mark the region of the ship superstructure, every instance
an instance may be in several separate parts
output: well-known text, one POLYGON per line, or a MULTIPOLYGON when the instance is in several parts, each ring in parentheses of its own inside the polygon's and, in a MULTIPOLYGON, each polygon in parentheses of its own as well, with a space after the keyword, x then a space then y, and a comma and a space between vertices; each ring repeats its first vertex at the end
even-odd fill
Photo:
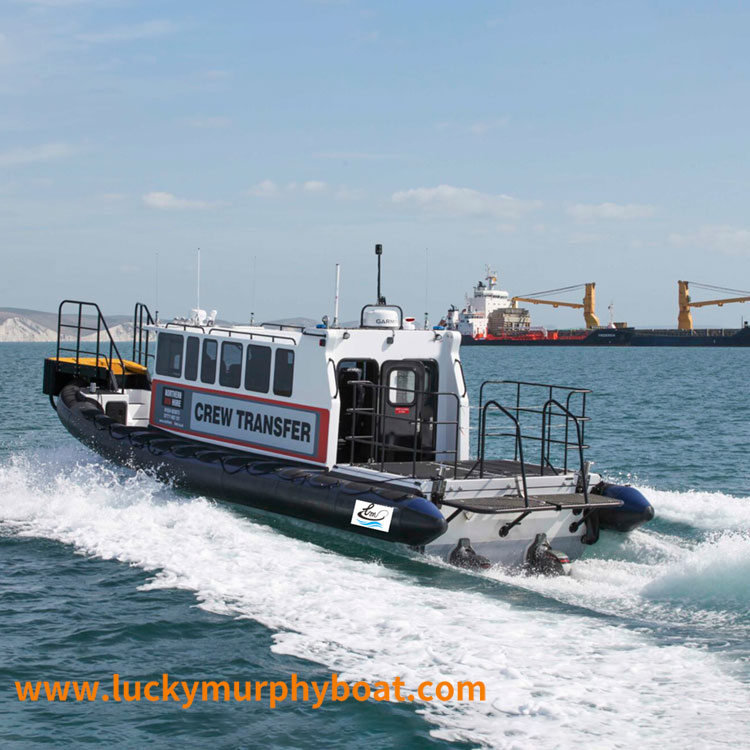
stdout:
POLYGON ((497 272, 490 269, 489 264, 486 268, 484 281, 480 280, 474 288, 472 296, 466 295, 466 306, 460 311, 453 307, 449 312, 449 318, 452 327, 464 336, 479 339, 486 337, 492 325, 514 330, 525 330, 531 325, 528 310, 515 307, 507 291, 497 288, 497 272))

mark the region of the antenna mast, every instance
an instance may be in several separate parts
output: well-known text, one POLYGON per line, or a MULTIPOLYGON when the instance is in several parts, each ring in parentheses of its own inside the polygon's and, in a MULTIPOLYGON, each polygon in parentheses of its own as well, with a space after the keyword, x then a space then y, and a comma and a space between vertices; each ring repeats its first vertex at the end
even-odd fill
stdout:
POLYGON ((338 327, 339 311, 339 300, 340 278, 340 264, 336 262, 335 287, 334 314, 332 327, 338 327))
POLYGON ((386 300, 381 294, 381 258, 383 250, 382 249, 382 244, 375 244, 375 253, 377 257, 378 266, 377 279, 377 304, 386 304, 386 300))
POLYGON ((197 250, 197 300, 196 309, 200 310, 200 288, 201 266, 201 251, 199 247, 197 250))
POLYGON ((257 268, 257 255, 255 255, 253 259, 252 289, 252 296, 251 303, 253 310, 251 310, 251 314, 250 325, 254 325, 254 310, 256 299, 256 290, 257 268))
MULTIPOLYGON (((425 247, 425 309, 428 308, 429 294, 429 249, 425 247)), ((424 329, 428 331, 429 325, 429 311, 426 309, 424 315, 424 329)))
POLYGON ((158 323, 159 294, 159 254, 158 249, 155 254, 155 303, 154 307, 155 311, 156 321, 158 323))

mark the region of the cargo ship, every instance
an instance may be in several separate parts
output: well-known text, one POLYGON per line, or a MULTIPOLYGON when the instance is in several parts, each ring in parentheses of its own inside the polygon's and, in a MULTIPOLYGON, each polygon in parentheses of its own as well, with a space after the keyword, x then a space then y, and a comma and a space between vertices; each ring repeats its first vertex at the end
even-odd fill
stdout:
POLYGON ((592 282, 514 297, 497 286, 497 273, 487 266, 485 279, 477 283, 462 310, 452 305, 438 327, 460 332, 463 345, 603 346, 694 346, 727 347, 750 346, 750 327, 746 321, 741 328, 693 328, 692 309, 708 306, 750 301, 750 292, 746 292, 687 281, 678 281, 678 298, 679 308, 677 328, 637 328, 611 320, 607 326, 601 326, 595 311, 595 283, 592 282), (553 329, 532 326, 528 307, 521 307, 519 303, 545 305, 583 310, 585 328, 573 329, 553 329), (691 283, 699 288, 738 296, 692 302, 689 291, 691 283), (583 289, 584 295, 581 302, 562 301, 558 299, 549 299, 550 295, 558 296, 583 289))

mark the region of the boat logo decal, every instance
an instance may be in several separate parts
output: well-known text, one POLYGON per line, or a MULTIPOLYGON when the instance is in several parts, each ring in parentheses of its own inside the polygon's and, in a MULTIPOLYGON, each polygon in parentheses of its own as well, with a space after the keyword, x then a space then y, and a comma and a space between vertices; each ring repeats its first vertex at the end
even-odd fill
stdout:
POLYGON ((173 388, 164 388, 162 396, 162 402, 163 406, 178 409, 182 409, 183 401, 183 396, 184 394, 182 390, 173 388))
POLYGON ((351 519, 351 524, 385 532, 389 531, 393 513, 393 508, 388 506, 381 505, 371 502, 356 499, 351 519))

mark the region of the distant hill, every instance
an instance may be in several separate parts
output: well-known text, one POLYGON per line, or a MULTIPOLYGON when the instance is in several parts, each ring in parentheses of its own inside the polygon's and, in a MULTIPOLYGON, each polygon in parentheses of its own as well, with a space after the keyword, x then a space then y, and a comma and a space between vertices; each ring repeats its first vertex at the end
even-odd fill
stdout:
MULTIPOLYGON (((0 342, 55 342, 57 338, 57 313, 17 308, 0 308, 0 342)), ((131 341, 133 336, 132 315, 107 315, 106 320, 115 341, 131 341)), ((290 318, 271 321, 276 325, 305 326, 315 326, 317 321, 307 318, 290 318)), ((96 327, 96 316, 85 315, 82 319, 83 326, 96 327)), ((63 329, 62 338, 69 341, 75 339, 75 329, 63 329)), ((73 324, 77 323, 77 316, 65 315, 62 323, 73 324)), ((96 333, 92 332, 81 338, 87 341, 96 340, 96 333)), ((220 325, 232 325, 226 321, 216 321, 220 325)))
MULTIPOLYGON (((57 340, 57 313, 53 313, 19 308, 0 308, 0 342, 48 342, 57 340)), ((123 315, 107 316, 107 322, 114 339, 119 341, 131 340, 133 334, 132 317, 123 315)), ((92 316, 82 316, 83 326, 96 327, 96 318, 92 316)), ((63 329, 62 338, 66 340, 74 340, 76 335, 74 329, 63 329)), ((63 323, 74 324, 77 320, 77 316, 64 316, 63 323)), ((88 341, 96 339, 96 332, 90 332, 81 338, 88 341)))

